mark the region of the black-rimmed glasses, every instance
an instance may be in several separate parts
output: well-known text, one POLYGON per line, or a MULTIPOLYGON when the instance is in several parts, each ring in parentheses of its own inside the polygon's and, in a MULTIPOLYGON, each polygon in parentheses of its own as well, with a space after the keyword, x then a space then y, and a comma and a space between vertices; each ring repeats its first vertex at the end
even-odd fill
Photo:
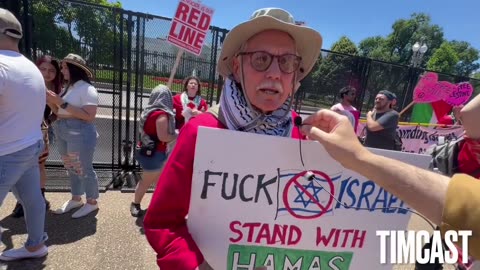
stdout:
POLYGON ((271 65, 274 58, 277 58, 278 63, 280 70, 284 73, 289 74, 295 72, 299 68, 302 58, 294 54, 290 54, 274 55, 270 53, 263 51, 256 51, 252 52, 241 52, 237 55, 250 55, 250 63, 252 67, 257 71, 262 72, 266 71, 271 65))

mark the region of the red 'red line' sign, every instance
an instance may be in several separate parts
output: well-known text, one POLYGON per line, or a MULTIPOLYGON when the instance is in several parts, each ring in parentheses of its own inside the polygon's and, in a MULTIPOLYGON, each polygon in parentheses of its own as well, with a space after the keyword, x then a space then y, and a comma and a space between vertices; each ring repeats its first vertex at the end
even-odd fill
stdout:
POLYGON ((177 8, 167 40, 173 44, 181 48, 198 56, 200 55, 213 15, 214 11, 213 9, 192 0, 181 0, 177 8))

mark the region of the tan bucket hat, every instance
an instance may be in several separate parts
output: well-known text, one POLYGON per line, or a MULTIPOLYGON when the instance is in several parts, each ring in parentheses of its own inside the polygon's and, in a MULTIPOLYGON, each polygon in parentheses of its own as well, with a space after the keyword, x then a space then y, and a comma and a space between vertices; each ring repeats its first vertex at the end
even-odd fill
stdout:
POLYGON ((89 78, 93 78, 93 74, 89 67, 86 65, 86 61, 80 56, 76 54, 71 53, 67 55, 62 61, 63 62, 69 63, 78 67, 84 70, 87 74, 89 78))
POLYGON ((16 17, 9 11, 5 9, 1 8, 0 9, 0 33, 16 39, 21 39, 23 35, 22 28, 22 27, 20 23, 16 17))
POLYGON ((295 24, 293 16, 288 12, 279 8, 265 8, 257 10, 253 13, 249 21, 240 24, 233 28, 227 35, 224 41, 217 68, 219 73, 226 78, 233 73, 233 59, 240 48, 245 42, 257 33, 267 30, 277 30, 285 32, 292 36, 296 44, 297 50, 302 59, 298 72, 298 80, 301 80, 309 74, 320 54, 323 40, 321 34, 315 30, 311 28, 295 24))

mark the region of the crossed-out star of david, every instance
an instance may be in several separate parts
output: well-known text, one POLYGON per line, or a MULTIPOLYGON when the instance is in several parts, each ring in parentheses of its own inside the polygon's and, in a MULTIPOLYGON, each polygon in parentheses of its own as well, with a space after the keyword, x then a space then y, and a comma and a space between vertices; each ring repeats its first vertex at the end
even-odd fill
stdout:
POLYGON ((307 195, 306 194, 304 199, 304 194, 306 191, 312 195, 316 200, 318 202, 320 201, 318 197, 318 193, 323 189, 314 185, 313 181, 312 181, 307 185, 302 185, 304 189, 303 191, 299 186, 294 186, 298 193, 298 195, 295 199, 294 202, 303 204, 304 208, 307 208, 310 203, 314 203, 311 198, 307 195), (309 191, 310 188, 313 191, 309 191))

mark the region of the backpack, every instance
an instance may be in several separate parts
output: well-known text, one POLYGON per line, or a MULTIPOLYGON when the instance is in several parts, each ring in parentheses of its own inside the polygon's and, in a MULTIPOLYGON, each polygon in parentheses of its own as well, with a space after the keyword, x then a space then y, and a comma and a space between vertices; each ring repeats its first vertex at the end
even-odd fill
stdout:
POLYGON ((435 145, 426 152, 432 156, 432 159, 429 166, 432 170, 436 168, 440 172, 445 175, 449 176, 453 176, 454 174, 458 172, 458 162, 457 158, 460 150, 460 145, 464 138, 461 138, 455 141, 447 141, 444 143, 439 145, 435 145))
MULTIPOLYGON (((461 138, 455 141, 447 141, 440 145, 435 145, 426 153, 431 155, 432 157, 429 168, 432 169, 437 169, 441 173, 448 176, 452 176, 457 173, 460 173, 459 168, 458 156, 462 146, 463 138, 461 138)), ((480 168, 479 168, 468 174, 473 177, 480 179, 480 168)))

